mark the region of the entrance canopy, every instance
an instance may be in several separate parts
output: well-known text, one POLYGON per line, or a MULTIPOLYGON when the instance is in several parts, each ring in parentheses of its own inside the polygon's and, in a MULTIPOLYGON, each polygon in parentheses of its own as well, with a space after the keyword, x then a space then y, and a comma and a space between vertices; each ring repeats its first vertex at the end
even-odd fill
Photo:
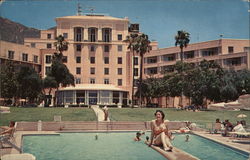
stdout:
POLYGON ((120 91, 127 91, 127 90, 120 88, 117 87, 113 85, 109 84, 76 84, 75 86, 71 86, 63 88, 60 88, 59 91, 74 90, 105 90, 120 91))

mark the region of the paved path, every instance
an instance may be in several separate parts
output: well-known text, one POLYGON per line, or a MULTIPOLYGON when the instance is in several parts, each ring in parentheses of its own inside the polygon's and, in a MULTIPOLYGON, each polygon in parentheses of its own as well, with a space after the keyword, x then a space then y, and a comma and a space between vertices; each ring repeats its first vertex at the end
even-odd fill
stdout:
MULTIPOLYGON (((98 121, 104 121, 104 113, 102 109, 100 108, 98 107, 100 106, 94 105, 96 106, 91 106, 91 107, 94 111, 98 119, 98 121)), ((109 116, 107 121, 110 121, 109 116)))

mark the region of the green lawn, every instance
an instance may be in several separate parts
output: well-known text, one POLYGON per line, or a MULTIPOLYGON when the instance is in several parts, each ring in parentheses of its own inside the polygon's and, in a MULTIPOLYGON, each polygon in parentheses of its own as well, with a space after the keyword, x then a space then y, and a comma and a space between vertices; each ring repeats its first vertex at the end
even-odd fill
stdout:
MULTIPOLYGON (((248 115, 246 116, 248 117, 244 119, 249 126, 250 122, 250 111, 203 111, 197 112, 180 110, 172 109, 161 109, 165 114, 165 118, 171 121, 189 121, 203 124, 204 123, 211 122, 215 122, 215 118, 220 118, 221 122, 228 118, 230 122, 235 123, 236 123, 237 120, 241 120, 241 118, 237 118, 237 115, 242 114, 248 115)), ((154 115, 156 109, 148 108, 133 108, 135 109, 128 108, 118 109, 114 108, 110 108, 109 111, 110 111, 111 119, 117 121, 149 121, 155 118, 154 115)))
POLYGON ((0 114, 0 126, 3 125, 8 125, 10 120, 11 121, 36 121, 40 120, 45 121, 53 121, 54 115, 61 115, 62 119, 62 121, 95 121, 96 119, 95 113, 92 109, 84 108, 21 108, 11 107, 11 113, 8 113, 0 114))
MULTIPOLYGON (((53 121, 53 115, 62 115, 62 121, 96 121, 96 117, 92 109, 84 108, 21 108, 11 107, 11 113, 0 114, 0 125, 8 125, 9 121, 36 121, 40 120, 45 121, 53 121)), ((166 119, 173 121, 191 121, 197 123, 202 124, 210 122, 215 122, 215 118, 220 118, 221 121, 228 119, 235 124, 237 120, 242 120, 239 118, 237 118, 237 115, 242 114, 246 114, 248 118, 244 118, 249 126, 250 122, 250 111, 206 111, 196 112, 180 110, 172 109, 162 109, 166 115, 166 119)), ((111 120, 116 121, 149 121, 155 118, 154 115, 156 109, 148 108, 121 108, 123 109, 115 108, 109 108, 109 113, 111 120)))

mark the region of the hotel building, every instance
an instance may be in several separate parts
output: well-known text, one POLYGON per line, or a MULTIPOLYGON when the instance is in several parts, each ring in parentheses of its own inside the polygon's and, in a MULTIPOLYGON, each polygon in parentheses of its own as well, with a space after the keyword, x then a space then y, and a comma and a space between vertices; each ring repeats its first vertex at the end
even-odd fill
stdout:
MULTIPOLYGON (((139 33, 139 24, 130 24, 128 18, 117 18, 104 15, 92 15, 83 15, 60 17, 55 19, 57 26, 47 30, 40 31, 40 38, 25 38, 25 44, 23 45, 0 41, 0 62, 3 63, 7 59, 12 60, 20 64, 22 63, 34 66, 44 79, 46 73, 50 71, 52 62, 52 57, 55 51, 54 43, 57 36, 63 35, 66 41, 69 42, 68 50, 63 52, 63 61, 75 78, 75 86, 60 88, 56 95, 58 105, 74 105, 78 104, 83 105, 113 105, 124 106, 129 104, 132 96, 132 83, 133 73, 135 76, 135 80, 139 78, 140 57, 136 53, 134 59, 132 54, 127 48, 128 44, 123 41, 132 33, 139 33), (133 62, 135 67, 133 71, 133 62)), ((189 44, 187 48, 184 48, 184 61, 197 64, 204 59, 217 62, 224 68, 229 68, 238 70, 245 69, 250 69, 249 46, 249 40, 225 39, 221 39, 211 41, 189 44)), ((180 51, 179 47, 173 47, 158 49, 158 42, 151 42, 152 50, 144 55, 144 68, 143 79, 149 76, 162 77, 164 73, 173 71, 172 67, 180 58, 179 53, 180 51)), ((178 105, 178 98, 162 97, 158 101, 162 107, 173 107, 178 105)), ((184 105, 188 102, 183 101, 184 105)))
MULTIPOLYGON (((229 69, 239 70, 246 69, 250 69, 250 40, 226 39, 220 39, 216 40, 209 41, 190 44, 184 49, 183 57, 184 57, 183 61, 189 63, 198 64, 203 60, 213 61, 218 63, 222 68, 229 69)), ((147 53, 144 58, 144 72, 143 77, 145 78, 151 76, 158 77, 162 77, 166 73, 174 71, 172 66, 176 64, 176 61, 180 61, 180 47, 170 47, 168 48, 164 48, 150 51, 150 53, 147 53)), ((174 98, 170 97, 161 97, 158 102, 160 106, 165 107, 175 107, 179 105, 179 98, 177 97, 174 98)), ((190 105, 188 100, 183 101, 183 106, 190 105)))
MULTIPOLYGON (((76 86, 72 87, 60 88, 57 95, 57 104, 83 104, 87 105, 91 104, 114 105, 127 105, 130 98, 132 75, 131 69, 132 63, 132 56, 127 49, 127 45, 124 41, 131 31, 135 32, 139 32, 139 29, 137 25, 133 25, 129 26, 129 22, 128 18, 118 18, 102 15, 80 15, 76 16, 69 16, 56 18, 56 27, 46 30, 41 31, 41 38, 25 38, 25 46, 35 47, 41 49, 42 64, 42 74, 44 78, 49 70, 50 70, 52 57, 55 48, 54 47, 55 37, 62 35, 66 38, 64 39, 69 42, 68 51, 63 52, 64 58, 64 63, 75 77, 76 86)), ((137 56, 135 59, 136 66, 139 66, 139 61, 137 56)))

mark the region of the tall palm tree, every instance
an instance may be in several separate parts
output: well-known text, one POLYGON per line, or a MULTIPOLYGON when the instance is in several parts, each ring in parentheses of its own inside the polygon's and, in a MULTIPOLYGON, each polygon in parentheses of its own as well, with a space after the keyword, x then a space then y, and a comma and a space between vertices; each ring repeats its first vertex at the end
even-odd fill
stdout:
POLYGON ((182 63, 183 61, 183 48, 188 46, 188 45, 190 41, 190 34, 188 32, 181 30, 182 31, 178 31, 176 36, 175 37, 176 43, 175 41, 175 46, 176 46, 180 45, 179 46, 181 50, 180 55, 182 63))
POLYGON ((150 40, 148 39, 148 35, 144 34, 140 35, 136 37, 136 41, 135 48, 137 53, 139 53, 140 57, 140 70, 139 87, 139 101, 140 101, 139 103, 141 107, 142 104, 142 92, 141 94, 142 88, 142 76, 143 64, 144 54, 150 51, 150 40))
POLYGON ((136 39, 138 36, 138 34, 131 34, 125 38, 127 39, 123 41, 127 43, 128 43, 128 47, 127 47, 130 51, 131 53, 132 51, 132 64, 133 62, 132 67, 132 94, 131 92, 132 97, 132 101, 131 104, 133 109, 134 105, 134 75, 135 77, 134 72, 135 65, 134 63, 135 51, 137 50, 136 47, 137 47, 136 43, 136 39))
MULTIPOLYGON (((190 41, 190 34, 188 32, 181 30, 179 31, 178 31, 176 36, 175 37, 175 46, 178 46, 178 44, 181 50, 180 54, 181 62, 183 62, 183 48, 188 46, 188 45, 190 41)), ((181 102, 180 104, 182 105, 183 89, 182 87, 181 94, 181 102)), ((182 79, 183 82, 183 63, 182 65, 181 73, 182 79)))
POLYGON ((54 46, 55 46, 57 51, 59 51, 59 53, 55 53, 55 57, 61 59, 62 59, 63 55, 63 51, 67 51, 68 50, 68 46, 69 44, 62 35, 59 35, 59 36, 55 38, 56 42, 54 42, 54 46))

